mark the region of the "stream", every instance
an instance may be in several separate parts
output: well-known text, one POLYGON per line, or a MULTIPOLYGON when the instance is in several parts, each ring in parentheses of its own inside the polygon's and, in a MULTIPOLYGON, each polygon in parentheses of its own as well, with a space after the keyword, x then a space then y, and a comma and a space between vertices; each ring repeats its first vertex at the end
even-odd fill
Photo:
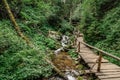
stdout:
POLYGON ((79 73, 77 71, 76 64, 75 63, 69 55, 65 52, 62 52, 56 56, 53 61, 54 65, 61 70, 62 70, 65 75, 68 79, 69 80, 76 80, 76 77, 74 77, 79 75, 79 73))
MULTIPOLYGON (((67 79, 68 80, 97 80, 95 79, 87 79, 92 77, 91 76, 83 75, 85 76, 80 76, 80 75, 85 72, 81 72, 85 70, 81 68, 80 69, 81 65, 83 68, 83 64, 79 64, 84 62, 83 61, 81 62, 80 63, 78 59, 77 64, 75 61, 77 60, 73 60, 68 53, 68 52, 65 51, 65 50, 67 47, 69 43, 69 37, 64 35, 62 37, 61 43, 61 47, 54 51, 54 53, 52 57, 51 56, 51 60, 56 67, 64 74, 67 79)), ((61 77, 57 74, 54 74, 54 75, 46 79, 42 79, 45 80, 65 80, 65 79, 61 77)))
POLYGON ((68 80, 76 80, 76 77, 74 77, 79 75, 79 74, 76 70, 76 65, 74 61, 72 59, 68 54, 67 52, 64 52, 64 49, 67 48, 67 47, 69 43, 69 37, 65 35, 62 36, 61 45, 63 46, 58 49, 54 51, 55 55, 54 59, 52 61, 57 68, 61 70, 62 70, 65 75, 65 78, 66 76, 68 80))

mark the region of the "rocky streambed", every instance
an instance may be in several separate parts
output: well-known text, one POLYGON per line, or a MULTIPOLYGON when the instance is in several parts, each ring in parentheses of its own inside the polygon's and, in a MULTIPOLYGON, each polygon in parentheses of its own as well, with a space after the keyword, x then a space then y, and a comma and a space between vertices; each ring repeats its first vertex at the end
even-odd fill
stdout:
POLYGON ((68 79, 69 80, 76 80, 77 76, 80 74, 78 69, 77 66, 72 58, 65 52, 62 52, 58 54, 53 57, 52 61, 55 66, 63 72, 68 79))
MULTIPOLYGON (((69 37, 64 35, 63 37, 62 35, 61 46, 63 46, 58 49, 53 52, 55 53, 51 55, 51 61, 53 64, 55 66, 64 74, 67 79, 68 80, 97 80, 92 78, 94 77, 90 75, 85 73, 85 70, 89 68, 84 65, 84 61, 82 61, 82 60, 78 55, 78 59, 77 57, 76 60, 71 58, 69 54, 67 53, 69 52, 65 52, 65 49, 68 48, 69 38, 69 37), (84 74, 86 75, 81 75, 84 74)), ((61 76, 60 75, 55 73, 56 74, 54 74, 50 77, 46 79, 41 79, 44 80, 67 80, 61 76)))

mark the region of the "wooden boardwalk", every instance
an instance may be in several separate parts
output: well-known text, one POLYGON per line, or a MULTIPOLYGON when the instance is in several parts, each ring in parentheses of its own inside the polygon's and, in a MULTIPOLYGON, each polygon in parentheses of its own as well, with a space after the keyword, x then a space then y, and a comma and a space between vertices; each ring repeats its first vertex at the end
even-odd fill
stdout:
POLYGON ((78 37, 80 38, 77 38, 77 44, 81 45, 77 48, 80 48, 80 52, 79 53, 82 58, 87 64, 90 68, 90 70, 93 74, 94 72, 96 76, 101 80, 120 80, 120 67, 116 65, 111 63, 107 60, 103 58, 101 60, 101 65, 100 72, 97 71, 98 67, 98 61, 96 61, 100 58, 99 57, 96 53, 95 55, 95 51, 94 53, 90 48, 83 44, 79 44, 79 42, 83 42, 83 38, 82 37, 78 37))

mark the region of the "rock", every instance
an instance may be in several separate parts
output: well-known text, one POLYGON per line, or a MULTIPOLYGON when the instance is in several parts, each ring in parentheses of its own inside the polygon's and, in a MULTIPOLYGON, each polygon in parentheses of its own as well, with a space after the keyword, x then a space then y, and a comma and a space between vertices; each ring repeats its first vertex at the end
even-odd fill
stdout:
POLYGON ((75 61, 75 64, 79 64, 79 61, 75 61))
POLYGON ((59 39, 60 38, 59 33, 55 31, 50 31, 49 29, 49 34, 47 35, 51 38, 55 39, 59 39))
POLYGON ((56 55, 65 50, 64 49, 63 47, 62 47, 54 51, 54 52, 56 55))
POLYGON ((63 47, 67 47, 68 46, 64 43, 61 43, 63 47))
POLYGON ((71 71, 69 71, 64 74, 67 76, 68 80, 76 80, 75 77, 72 76, 75 74, 71 73, 71 71))
POLYGON ((65 50, 67 50, 67 46, 69 39, 69 37, 64 35, 62 37, 61 43, 62 47, 54 51, 55 54, 57 54, 65 50))
POLYGON ((77 77, 79 74, 80 73, 74 70, 72 70, 72 73, 76 75, 77 77))
POLYGON ((66 47, 69 41, 69 37, 65 35, 63 35, 62 38, 61 43, 63 47, 66 47))
POLYGON ((56 76, 54 77, 47 79, 49 80, 64 80, 64 79, 56 76))
POLYGON ((67 75, 68 80, 76 80, 75 77, 71 76, 72 75, 67 75))

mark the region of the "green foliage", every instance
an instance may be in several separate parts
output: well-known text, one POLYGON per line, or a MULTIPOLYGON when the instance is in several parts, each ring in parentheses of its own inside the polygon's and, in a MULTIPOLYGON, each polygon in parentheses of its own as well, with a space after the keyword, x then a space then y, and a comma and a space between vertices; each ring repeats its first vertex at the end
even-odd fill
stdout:
POLYGON ((49 53, 49 50, 53 50, 56 49, 56 45, 59 45, 56 40, 46 37, 48 35, 48 31, 51 30, 55 30, 59 31, 59 29, 62 33, 66 32, 66 34, 73 31, 73 27, 67 20, 69 19, 70 13, 69 15, 70 11, 69 9, 74 5, 70 5, 73 4, 71 3, 78 0, 75 0, 67 1, 67 4, 62 5, 64 3, 59 0, 14 0, 8 0, 8 2, 13 13, 19 25, 22 32, 29 37, 31 41, 35 46, 35 47, 36 48, 32 49, 26 44, 24 40, 19 37, 14 28, 12 24, 8 21, 9 19, 6 9, 4 7, 2 1, 0 4, 0 10, 1 14, 0 15, 1 19, 0 24, 0 67, 0 79, 3 80, 32 80, 36 78, 38 78, 49 77, 52 73, 52 68, 44 59, 46 54, 49 53), (61 22, 64 18, 66 18, 65 20, 61 22), (65 8, 66 10, 66 11, 64 10, 65 8))
POLYGON ((71 57, 75 59, 76 58, 78 57, 78 53, 76 53, 74 49, 72 49, 68 51, 68 53, 71 57))
POLYGON ((41 47, 41 49, 46 50, 46 47, 48 49, 55 50, 56 49, 57 41, 53 39, 47 37, 43 35, 39 35, 35 34, 33 38, 35 39, 33 40, 36 46, 41 47), (39 46, 40 45, 42 46, 39 46))
POLYGON ((49 49, 54 49, 55 51, 56 48, 55 44, 56 44, 55 40, 51 39, 52 38, 47 38, 45 41, 47 47, 51 48, 49 49))
MULTIPOLYGON (((47 37, 48 33, 49 30, 58 31, 62 33, 70 36, 70 33, 72 33, 74 28, 71 24, 70 20, 80 21, 80 27, 82 32, 84 33, 86 42, 88 42, 93 45, 94 45, 99 48, 108 52, 112 53, 117 56, 120 57, 120 21, 120 14, 119 16, 120 10, 120 0, 68 0, 64 3, 63 1, 59 0, 8 0, 8 2, 14 15, 17 20, 17 21, 20 26, 21 30, 25 35, 29 36, 30 40, 34 43, 35 47, 36 48, 32 49, 26 45, 26 43, 17 35, 15 31, 12 27, 12 24, 6 19, 9 19, 8 16, 7 12, 4 7, 2 1, 0 1, 0 13, 1 11, 0 18, 0 50, 0 79, 3 80, 31 80, 36 78, 49 77, 52 73, 52 68, 44 59, 49 50, 55 50, 58 45, 56 40, 47 37)), ((78 56, 76 52, 75 54, 75 51, 71 49, 68 53, 69 53, 72 58, 77 58, 78 56)), ((110 60, 110 61, 119 65, 120 65, 120 63, 117 61, 113 59, 106 57, 104 58, 106 58, 110 60)))
POLYGON ((23 20, 24 18, 25 22, 28 26, 35 27, 37 28, 37 26, 39 30, 39 26, 40 27, 47 22, 47 18, 48 18, 52 15, 54 15, 53 11, 54 13, 54 7, 52 7, 50 3, 44 3, 46 2, 39 0, 40 1, 33 0, 35 1, 31 0, 30 0, 31 2, 30 4, 29 0, 27 4, 27 2, 24 2, 25 1, 27 0, 25 0, 22 2, 24 3, 24 9, 23 7, 20 13, 20 14, 23 20), (34 4, 34 8, 33 6, 34 4))
POLYGON ((40 32, 46 36, 50 33, 48 33, 50 29, 52 31, 58 30, 57 29, 57 27, 54 27, 50 25, 46 25, 46 24, 40 27, 40 32))
POLYGON ((17 36, 17 34, 9 27, 7 27, 11 25, 9 21, 2 20, 4 21, 0 21, 0 31, 1 29, 0 36, 0 53, 5 53, 5 52, 7 53, 11 53, 16 52, 20 50, 24 50, 22 49, 27 48, 27 46, 23 40, 17 36))
POLYGON ((0 79, 5 80, 18 80, 29 79, 33 79, 41 77, 47 77, 51 75, 51 70, 52 70, 50 65, 48 65, 48 63, 44 61, 43 57, 44 59, 44 57, 43 53, 39 53, 39 52, 33 49, 29 49, 25 50, 25 48, 23 51, 19 51, 18 53, 9 54, 7 53, 3 55, 0 56, 1 61, 0 62, 1 67, 0 68, 0 79))
MULTIPOLYGON (((33 79, 41 77, 47 77, 51 75, 52 73, 52 68, 44 59, 45 55, 45 51, 47 47, 44 44, 44 46, 40 44, 38 45, 40 46, 35 46, 39 49, 38 50, 34 49, 32 49, 26 45, 26 43, 18 36, 17 36, 16 32, 12 28, 10 23, 11 22, 7 21, 4 20, 0 22, 0 31, 1 29, 0 36, 0 74, 1 72, 0 77, 0 79, 3 80, 21 80, 25 79, 25 80, 29 79, 33 79), (39 50, 41 51, 38 51, 39 50)), ((43 43, 45 42, 43 37, 42 36, 40 40, 39 38, 39 42, 43 43)))
POLYGON ((70 32, 72 33, 74 27, 68 22, 64 20, 63 20, 62 24, 61 22, 60 32, 64 33, 62 34, 67 34, 67 32, 71 33, 70 32))
MULTIPOLYGON (((119 5, 120 1, 118 0, 84 0, 81 5, 81 30, 84 34, 85 35, 84 37, 87 43, 88 42, 90 44, 94 45, 99 48, 106 51, 111 53, 119 57, 120 57, 119 53, 120 49, 120 35, 119 37, 120 33, 120 20, 119 16, 120 16, 119 14, 120 10, 120 3, 119 5)), ((112 59, 109 57, 108 59, 112 62, 113 62, 120 65, 120 63, 113 59, 112 59)))

